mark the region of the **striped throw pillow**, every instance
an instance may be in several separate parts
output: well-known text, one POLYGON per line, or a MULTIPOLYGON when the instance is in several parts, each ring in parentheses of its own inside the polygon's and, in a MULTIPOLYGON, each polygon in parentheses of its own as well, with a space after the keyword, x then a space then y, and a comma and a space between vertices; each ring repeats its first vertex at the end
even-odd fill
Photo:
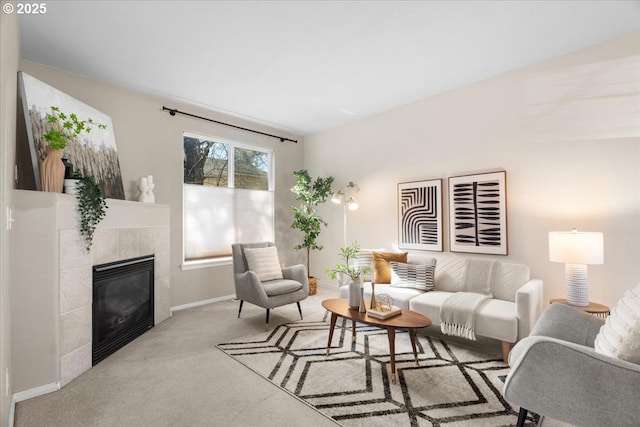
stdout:
POLYGON ((434 284, 435 260, 432 265, 409 264, 394 262, 390 262, 391 272, 391 286, 396 287, 412 288, 424 291, 434 290, 435 288, 434 284))
POLYGON ((277 252, 277 248, 274 246, 259 248, 244 248, 244 254, 247 261, 248 269, 256 273, 261 281, 266 281, 278 279, 283 279, 282 272, 277 252))

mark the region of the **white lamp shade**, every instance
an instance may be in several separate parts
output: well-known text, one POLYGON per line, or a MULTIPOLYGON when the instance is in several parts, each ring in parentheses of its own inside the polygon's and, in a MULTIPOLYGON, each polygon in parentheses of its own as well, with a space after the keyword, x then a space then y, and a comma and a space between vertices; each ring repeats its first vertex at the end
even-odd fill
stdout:
POLYGON ((549 232, 549 259, 553 262, 559 262, 569 264, 603 264, 603 233, 599 232, 580 232, 575 230, 564 232, 549 232))
POLYGON ((344 192, 341 191, 341 190, 334 193, 331 199, 333 203, 339 204, 344 202, 344 192))

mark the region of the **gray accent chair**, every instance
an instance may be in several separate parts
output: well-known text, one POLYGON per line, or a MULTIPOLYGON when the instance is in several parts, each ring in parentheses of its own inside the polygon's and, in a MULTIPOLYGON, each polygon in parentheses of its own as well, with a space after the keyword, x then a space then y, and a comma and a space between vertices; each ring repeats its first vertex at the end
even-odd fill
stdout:
POLYGON ((245 301, 266 309, 266 315, 265 330, 268 330, 270 309, 296 302, 301 319, 303 319, 300 302, 309 296, 308 274, 304 265, 298 265, 282 268, 283 278, 269 281, 261 282, 257 275, 248 269, 248 265, 244 253, 244 248, 259 248, 274 246, 274 242, 262 242, 258 243, 242 243, 232 244, 232 253, 234 280, 236 295, 240 302, 238 314, 239 319, 244 301, 245 301))
POLYGON ((511 369, 504 386, 504 396, 507 401, 521 407, 517 426, 523 426, 528 411, 560 421, 581 427, 624 426, 640 426, 640 365, 597 353, 594 349, 594 341, 604 320, 564 304, 554 303, 546 308, 532 330, 531 334, 514 346, 508 359, 511 369))

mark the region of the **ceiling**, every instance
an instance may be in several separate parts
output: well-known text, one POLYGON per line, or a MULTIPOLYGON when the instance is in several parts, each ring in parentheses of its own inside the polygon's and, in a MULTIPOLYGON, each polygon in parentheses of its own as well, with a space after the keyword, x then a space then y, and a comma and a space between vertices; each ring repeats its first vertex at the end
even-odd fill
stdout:
POLYGON ((640 31, 640 1, 325 1, 48 1, 45 15, 21 15, 21 54, 25 59, 147 93, 155 94, 237 116, 303 135, 331 128, 442 92, 447 91, 635 31, 640 31))

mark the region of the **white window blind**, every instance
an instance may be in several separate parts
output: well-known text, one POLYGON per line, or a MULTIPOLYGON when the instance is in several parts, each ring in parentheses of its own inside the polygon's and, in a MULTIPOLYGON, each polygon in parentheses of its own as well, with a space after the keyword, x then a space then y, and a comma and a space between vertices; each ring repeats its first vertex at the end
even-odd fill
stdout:
POLYGON ((273 229, 274 193, 267 191, 230 189, 184 184, 184 194, 185 260, 193 260, 231 255, 231 244, 237 242, 268 241, 274 241, 273 229))
MULTIPOLYGON (((238 242, 274 241, 274 193, 272 189, 272 160, 270 152, 239 147, 228 141, 223 142, 231 155, 225 165, 218 168, 214 174, 204 174, 203 184, 183 183, 183 205, 184 259, 187 262, 231 256, 231 244, 238 242), (229 180, 220 185, 219 172, 223 170, 228 169, 229 180), (260 170, 266 170, 264 184, 260 184, 260 170), (214 181, 207 176, 216 176, 215 184, 209 183, 214 181), (238 152, 245 157, 236 156, 238 152), (253 166, 250 161, 258 166, 253 166)), ((214 164, 221 156, 217 154, 213 161, 208 160, 206 164, 214 164)), ((211 139, 199 139, 200 143, 210 143, 211 139)), ((193 142, 193 136, 184 135, 193 142)), ((185 183, 187 174, 185 164, 185 183)), ((210 150, 209 159, 213 157, 210 150)))

